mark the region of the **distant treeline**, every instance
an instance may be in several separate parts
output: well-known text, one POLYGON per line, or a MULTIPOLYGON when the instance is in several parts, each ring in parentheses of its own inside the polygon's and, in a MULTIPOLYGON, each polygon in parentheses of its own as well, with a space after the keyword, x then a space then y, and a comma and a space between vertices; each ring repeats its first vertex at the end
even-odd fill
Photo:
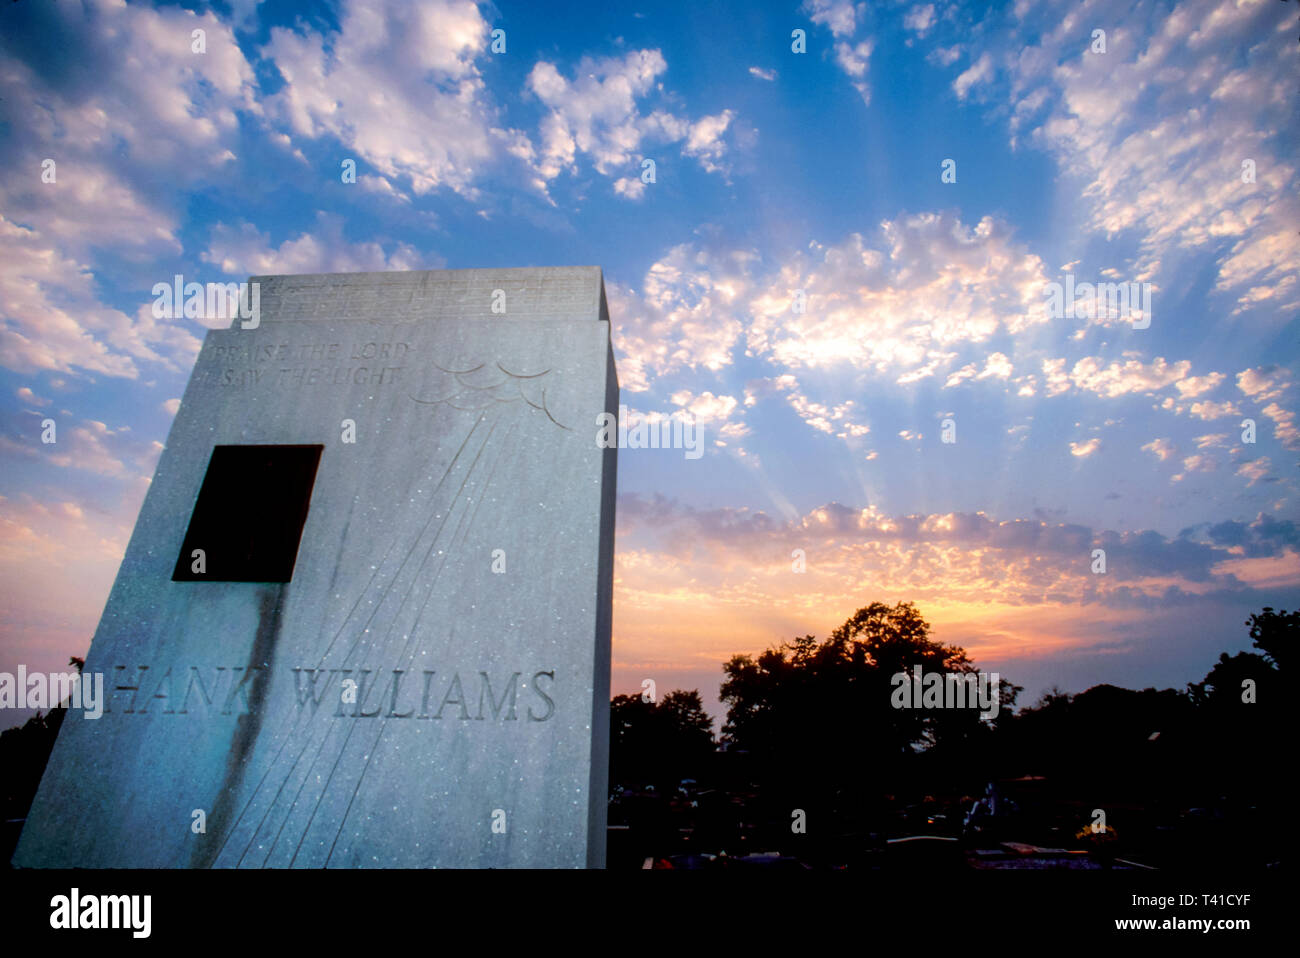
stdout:
POLYGON ((1283 723, 1282 668, 1300 628, 1300 613, 1264 609, 1246 621, 1256 652, 1224 653, 1202 681, 1181 689, 1135 691, 1104 684, 1074 695, 1052 690, 1031 707, 1014 708, 1021 689, 1002 679, 997 717, 982 721, 979 708, 895 708, 898 673, 926 672, 967 673, 976 669, 963 649, 935 642, 925 619, 911 602, 889 606, 876 602, 858 611, 821 643, 809 634, 755 656, 737 655, 725 664, 720 698, 727 707, 727 719, 717 738, 697 691, 672 691, 655 703, 638 696, 616 696, 611 705, 611 781, 616 787, 674 789, 683 778, 735 791, 753 791, 772 809, 813 809, 845 830, 861 827, 873 809, 939 795, 979 797, 991 781, 1044 780, 1058 799, 1076 802, 1085 813, 1094 806, 1164 808, 1171 814, 1197 806, 1262 808, 1280 803, 1289 723, 1283 723))

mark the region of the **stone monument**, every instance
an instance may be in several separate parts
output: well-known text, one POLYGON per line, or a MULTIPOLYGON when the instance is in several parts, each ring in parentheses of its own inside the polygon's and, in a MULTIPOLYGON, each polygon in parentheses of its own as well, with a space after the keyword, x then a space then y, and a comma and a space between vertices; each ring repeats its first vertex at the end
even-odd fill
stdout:
POLYGON ((73 712, 64 723, 15 854, 14 865, 33 867, 604 867, 616 450, 596 443, 599 414, 618 413, 619 395, 601 270, 576 267, 258 276, 258 318, 208 332, 86 660, 85 672, 104 674, 105 714, 90 722, 73 712))

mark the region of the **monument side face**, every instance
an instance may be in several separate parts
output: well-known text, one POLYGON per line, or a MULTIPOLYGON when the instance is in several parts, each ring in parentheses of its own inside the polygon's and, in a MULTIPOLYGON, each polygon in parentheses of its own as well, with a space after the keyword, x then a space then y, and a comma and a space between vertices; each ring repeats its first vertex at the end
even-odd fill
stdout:
POLYGON ((21 867, 602 867, 604 863, 616 450, 596 444, 598 415, 618 412, 618 387, 598 268, 265 277, 259 326, 209 331, 87 657, 85 673, 104 675, 103 717, 67 716, 14 857, 21 867), (240 581, 242 574, 266 577, 267 559, 288 555, 287 581, 240 581))

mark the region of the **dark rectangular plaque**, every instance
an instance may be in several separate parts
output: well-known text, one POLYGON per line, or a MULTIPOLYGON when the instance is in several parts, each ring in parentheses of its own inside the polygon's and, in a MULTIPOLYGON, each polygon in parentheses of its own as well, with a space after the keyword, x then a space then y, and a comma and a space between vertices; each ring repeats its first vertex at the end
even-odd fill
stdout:
POLYGON ((177 581, 289 582, 292 577, 323 445, 219 445, 214 447, 171 580, 177 581), (196 572, 194 550, 202 550, 204 571, 196 572))

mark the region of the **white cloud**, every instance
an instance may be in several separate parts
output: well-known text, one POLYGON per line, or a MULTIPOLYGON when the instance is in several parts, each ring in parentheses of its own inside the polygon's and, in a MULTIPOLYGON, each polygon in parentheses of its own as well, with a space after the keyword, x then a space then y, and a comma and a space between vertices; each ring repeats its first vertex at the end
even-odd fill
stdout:
POLYGON ((231 276, 399 270, 427 268, 424 258, 412 247, 404 243, 392 243, 388 252, 378 240, 352 244, 343 238, 341 219, 319 213, 317 230, 305 232, 272 248, 267 237, 250 224, 241 224, 237 229, 218 223, 212 230, 207 250, 202 253, 201 259, 231 276))
POLYGON ((178 370, 198 353, 199 343, 188 320, 154 320, 146 303, 135 318, 100 304, 94 275, 86 265, 63 255, 37 230, 22 227, 0 216, 0 318, 0 364, 19 373, 43 370, 98 373, 114 377, 137 378, 137 361, 152 361, 178 370))
POLYGON ((724 110, 721 114, 705 117, 691 125, 682 153, 697 159, 707 172, 717 172, 723 168, 719 165, 726 148, 722 137, 733 118, 732 110, 724 110))
POLYGON ((927 56, 927 61, 937 65, 945 67, 950 66, 960 58, 961 54, 960 48, 955 45, 947 48, 938 47, 931 51, 927 56))
POLYGON ((1082 458, 1087 457, 1094 453, 1101 446, 1101 439, 1095 437, 1083 442, 1070 442, 1069 447, 1070 451, 1073 456, 1082 458))
POLYGON ((987 218, 971 229, 949 214, 926 214, 883 223, 875 244, 854 233, 833 248, 816 244, 764 269, 756 252, 741 249, 717 250, 685 244, 673 248, 648 270, 640 294, 612 282, 608 289, 612 310, 621 318, 614 331, 623 387, 635 392, 647 389, 651 378, 683 369, 706 368, 715 372, 733 363, 735 350, 743 344, 746 355, 766 360, 782 371, 831 367, 874 371, 904 385, 940 373, 963 351, 977 353, 970 369, 956 378, 1009 380, 1015 368, 1008 354, 979 347, 996 334, 1015 334, 1049 322, 1042 292, 1043 262, 1012 242, 1006 227, 987 218))
POLYGON ((612 187, 616 193, 629 199, 638 200, 645 194, 646 183, 638 176, 630 176, 615 180, 612 187))
POLYGON ((410 196, 398 190, 388 178, 383 176, 367 174, 362 174, 356 181, 363 191, 387 197, 402 203, 410 203, 410 196))
POLYGON ((895 374, 902 383, 929 375, 953 357, 958 346, 981 344, 998 332, 1015 333, 1049 321, 1041 291, 1044 282, 1043 261, 1012 241, 1007 226, 987 217, 971 229, 949 214, 927 213, 882 223, 876 244, 855 233, 833 248, 814 244, 810 253, 793 256, 764 281, 762 291, 749 303, 752 322, 746 341, 750 352, 790 369, 843 365, 895 374), (801 315, 791 310, 796 289, 806 294, 806 309, 801 315))
POLYGON ((874 40, 868 39, 855 44, 840 41, 834 45, 836 62, 844 72, 853 81, 853 85, 863 99, 864 104, 870 104, 870 87, 866 80, 870 57, 874 47, 874 40))
MULTIPOLYGON (((1046 29, 1040 29, 1041 8, 1022 3, 1014 11, 1025 22, 993 54, 1011 75, 1013 144, 1020 124, 1032 122, 1032 140, 1055 154, 1063 170, 1081 182, 1089 229, 1109 237, 1130 231, 1140 242, 1139 274, 1152 274, 1172 249, 1225 249, 1218 262, 1216 289, 1238 296, 1238 310, 1264 304, 1283 312, 1300 306, 1300 288, 1293 266, 1300 257, 1300 238, 1293 226, 1300 218, 1296 167, 1283 132, 1292 127, 1293 45, 1282 41, 1284 26, 1271 3, 1230 0, 1187 0, 1168 10, 1149 2, 1103 0, 1047 18, 1046 29), (1094 55, 1080 38, 1093 23, 1107 25, 1108 52, 1094 55), (1255 163, 1255 182, 1242 182, 1243 160, 1255 163), (1027 47, 1019 40, 1023 30, 1037 33, 1039 41, 1027 47)), ((993 70, 973 68, 965 73, 966 87, 991 81, 993 70)))
POLYGON ((176 213, 183 203, 178 192, 223 175, 235 158, 230 146, 238 141, 241 116, 259 118, 254 75, 227 25, 210 12, 199 14, 176 7, 152 8, 102 0, 49 6, 44 29, 65 49, 75 51, 76 70, 31 68, 20 55, 7 55, 0 70, 0 126, 10 129, 6 165, 34 173, 0 179, 0 263, 0 363, 19 371, 49 370, 135 378, 142 360, 180 370, 191 360, 199 345, 188 324, 107 306, 100 300, 94 250, 110 248, 118 262, 151 262, 180 253, 176 213), (205 30, 206 53, 191 53, 191 29, 205 30), (53 183, 39 181, 44 158, 55 160, 53 183))
POLYGON ((682 244, 670 250, 649 268, 639 293, 612 282, 606 285, 612 315, 620 317, 613 330, 622 387, 633 392, 648 389, 649 379, 677 370, 703 368, 716 372, 732 363, 732 354, 742 335, 744 303, 752 288, 751 270, 753 255, 741 252, 711 253, 682 244))
POLYGON ((1188 410, 1192 416, 1207 421, 1232 416, 1241 416, 1241 411, 1237 406, 1230 402, 1219 403, 1207 400, 1193 403, 1188 410))
POLYGON ((868 424, 854 420, 860 419, 856 400, 848 399, 837 403, 825 404, 814 401, 802 391, 796 378, 790 374, 783 374, 779 376, 747 382, 745 390, 745 406, 752 406, 762 397, 773 395, 784 395, 789 405, 804 422, 817 431, 843 439, 855 439, 869 434, 871 430, 868 424))
POLYGON ((1279 398, 1290 383, 1290 374, 1286 369, 1279 367, 1263 367, 1259 368, 1249 368, 1238 373, 1236 380, 1239 389, 1257 403, 1279 398))
POLYGON ((541 61, 534 66, 526 82, 529 89, 550 111, 542 124, 540 173, 548 182, 567 170, 575 173, 578 153, 589 155, 597 172, 610 176, 630 166, 646 134, 658 133, 668 139, 677 139, 684 135, 686 122, 665 113, 642 116, 636 101, 651 91, 657 78, 667 70, 667 63, 659 50, 634 50, 624 56, 581 60, 574 81, 567 80, 553 63, 541 61))
MULTIPOLYGON (((682 154, 697 159, 708 172, 724 171, 720 161, 726 149, 722 137, 735 115, 729 110, 691 122, 661 109, 644 112, 639 102, 655 91, 668 65, 659 49, 632 50, 623 57, 583 58, 577 66, 574 79, 568 80, 553 63, 538 61, 528 76, 527 87, 549 111, 541 122, 541 146, 536 168, 543 182, 548 183, 564 172, 577 173, 579 156, 587 156, 598 173, 616 178, 639 164, 649 145, 685 140, 682 154)), ((615 182, 616 193, 638 199, 644 189, 625 176, 615 182)))
POLYGON ((1182 481, 1191 472, 1211 472, 1217 470, 1218 462, 1212 455, 1200 453, 1184 458, 1182 462, 1184 471, 1171 477, 1171 481, 1176 482, 1182 481))
POLYGON ((976 374, 976 365, 971 363, 950 374, 944 384, 943 389, 951 388, 967 380, 974 378, 976 374))
POLYGON ((1147 364, 1130 358, 1123 362, 1113 361, 1107 364, 1100 357, 1083 357, 1067 372, 1065 368, 1066 360, 1062 358, 1043 360, 1042 364, 1046 393, 1049 397, 1068 392, 1072 387, 1108 398, 1113 398, 1131 393, 1152 393, 1173 384, 1186 375, 1191 363, 1185 360, 1171 363, 1159 356, 1147 364))
POLYGON ((992 378, 1006 381, 1013 371, 1013 367, 1009 359, 1000 352, 994 352, 987 358, 983 371, 977 373, 975 364, 971 363, 950 375, 942 388, 949 388, 969 379, 980 380, 992 378))
POLYGON ((805 0, 802 9, 815 24, 829 28, 834 39, 833 50, 836 64, 849 78, 865 104, 870 103, 870 88, 866 78, 874 42, 870 37, 853 42, 852 38, 858 27, 858 16, 865 11, 864 5, 856 6, 847 0, 805 0))
POLYGON ((692 415, 695 421, 704 424, 727 420, 736 409, 738 404, 734 397, 726 395, 717 396, 708 391, 695 395, 689 390, 683 389, 670 396, 670 401, 692 415))
POLYGON ((133 438, 129 426, 113 428, 98 420, 82 420, 76 425, 56 420, 57 442, 47 445, 38 443, 32 448, 0 436, 0 445, 10 452, 28 456, 36 456, 57 467, 80 470, 115 479, 142 480, 151 475, 163 445, 155 440, 146 441, 133 438))
POLYGON ((934 4, 927 4, 912 7, 904 16, 903 23, 905 28, 914 32, 923 37, 936 21, 934 4))
POLYGON ((1272 464, 1268 457, 1260 457, 1241 464, 1237 469, 1235 474, 1249 479, 1248 486, 1252 486, 1267 476, 1272 464))
POLYGON ((750 66, 748 72, 755 77, 770 82, 775 81, 778 72, 773 69, 765 69, 755 66, 750 66))
POLYGON ((1140 448, 1144 451, 1152 452, 1162 462, 1166 461, 1178 453, 1175 446, 1169 439, 1163 438, 1157 438, 1145 444, 1140 448))
POLYGON ((805 0, 801 9, 816 24, 828 27, 836 38, 851 36, 855 32, 857 12, 851 0, 805 0))
POLYGON ((176 7, 153 8, 103 0, 49 6, 44 31, 66 50, 75 50, 80 71, 93 82, 70 82, 67 69, 33 69, 17 57, 9 56, 0 70, 0 125, 11 129, 6 165, 40 172, 43 158, 56 160, 54 184, 9 177, 0 183, 0 207, 9 219, 31 227, 66 253, 82 257, 91 246, 109 247, 130 257, 179 251, 173 214, 160 204, 158 182, 184 187, 222 170, 235 158, 227 146, 238 133, 239 114, 259 115, 254 76, 229 27, 210 12, 199 14, 176 7), (206 53, 191 53, 190 31, 199 28, 206 32, 206 53))
POLYGON ((1297 430, 1294 412, 1283 408, 1274 401, 1262 409, 1262 413, 1274 421, 1274 437, 1286 448, 1292 450, 1300 449, 1300 430, 1297 430))
POLYGON ((1218 386, 1225 378, 1222 373, 1213 372, 1204 376, 1190 376, 1175 383, 1176 389, 1183 398, 1194 398, 1212 390, 1218 386))
POLYGON ((994 352, 989 356, 984 369, 976 379, 996 378, 1004 381, 1008 379, 1013 371, 1013 367, 1009 359, 1000 352, 994 352))
POLYGON ((485 54, 489 27, 473 0, 428 0, 415 5, 396 0, 349 0, 342 9, 338 31, 325 35, 302 25, 302 32, 275 26, 263 51, 284 79, 284 87, 268 100, 268 111, 287 122, 296 136, 315 138, 333 136, 391 181, 408 178, 415 193, 422 194, 443 186, 470 196, 480 169, 499 153, 511 134, 493 127, 495 112, 486 97, 476 58, 485 54))
POLYGON ((970 89, 975 85, 990 80, 993 74, 993 61, 988 53, 984 52, 969 68, 961 73, 954 81, 952 85, 959 99, 965 99, 970 89))

